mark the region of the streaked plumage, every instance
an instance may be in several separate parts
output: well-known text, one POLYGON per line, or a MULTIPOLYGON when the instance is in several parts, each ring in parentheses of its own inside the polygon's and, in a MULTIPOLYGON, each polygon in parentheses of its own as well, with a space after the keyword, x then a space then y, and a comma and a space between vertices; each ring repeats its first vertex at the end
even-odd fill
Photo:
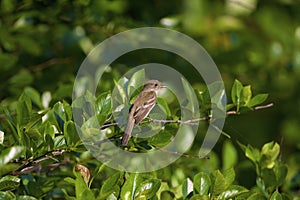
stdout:
POLYGON ((124 135, 122 139, 122 145, 127 145, 128 141, 131 136, 131 133, 135 125, 138 125, 144 118, 148 116, 148 115, 155 105, 156 103, 158 90, 166 86, 164 86, 164 85, 157 80, 150 80, 145 83, 143 90, 141 92, 134 101, 129 111, 127 127, 126 127, 124 135))

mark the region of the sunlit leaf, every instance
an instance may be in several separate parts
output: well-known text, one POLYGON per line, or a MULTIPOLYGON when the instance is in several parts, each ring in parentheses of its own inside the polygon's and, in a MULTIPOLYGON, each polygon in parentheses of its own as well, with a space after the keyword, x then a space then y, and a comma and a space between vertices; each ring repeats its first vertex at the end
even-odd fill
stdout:
POLYGON ((241 82, 236 79, 235 80, 231 90, 231 96, 233 104, 237 107, 237 111, 239 111, 239 107, 241 106, 241 97, 243 89, 243 84, 242 86, 241 82))
POLYGON ((127 93, 129 97, 134 93, 134 91, 145 84, 145 71, 146 70, 142 69, 138 71, 133 74, 130 79, 128 83, 128 89, 127 93))
POLYGON ((249 191, 245 188, 241 186, 237 185, 232 185, 230 186, 223 192, 218 196, 218 199, 231 199, 243 193, 245 193, 249 191))
POLYGON ((12 176, 8 175, 3 177, 0 179, 0 191, 14 190, 15 189, 19 187, 20 183, 20 178, 19 178, 15 176, 12 176))
POLYGON ((32 112, 32 104, 30 98, 24 93, 23 93, 18 100, 17 107, 17 121, 19 125, 23 125, 29 122, 31 118, 32 112))
POLYGON ((267 99, 269 95, 267 94, 259 94, 255 96, 249 101, 248 106, 251 107, 258 105, 262 103, 267 99))
POLYGON ((18 146, 14 146, 12 147, 4 149, 6 150, 1 151, 0 156, 0 167, 1 167, 9 162, 14 159, 20 156, 22 153, 24 149, 24 147, 18 146))
POLYGON ((282 200, 282 198, 281 194, 277 191, 276 191, 271 195, 270 200, 282 200))
POLYGON ((208 174, 203 172, 202 172, 198 173, 198 174, 194 176, 193 183, 194 181, 194 187, 199 194, 202 195, 208 195, 209 193, 209 191, 211 187, 211 180, 208 174))
POLYGON ((161 184, 159 180, 155 179, 149 179, 151 180, 147 180, 141 183, 140 184, 137 188, 135 192, 135 199, 150 199, 155 196, 156 193, 160 187, 161 184))
POLYGON ((24 90, 24 92, 29 98, 30 96, 31 101, 37 106, 40 108, 42 108, 42 104, 40 95, 34 88, 30 87, 26 87, 24 90))
POLYGON ((249 85, 244 87, 243 88, 242 90, 241 101, 243 105, 248 105, 248 102, 249 104, 252 96, 251 86, 249 85))
POLYGON ((121 177, 121 173, 116 173, 110 177, 104 181, 104 182, 101 188, 99 196, 102 198, 104 198, 108 196, 115 191, 116 191, 116 187, 120 187, 118 185, 119 180, 120 182, 121 177))
POLYGON ((214 171, 213 175, 214 179, 212 190, 212 195, 215 196, 216 196, 223 192, 226 188, 226 180, 223 175, 219 170, 215 170, 217 171, 214 171))
POLYGON ((189 194, 193 192, 193 186, 194 188, 193 183, 188 177, 183 183, 182 188, 183 197, 184 199, 188 197, 189 194))

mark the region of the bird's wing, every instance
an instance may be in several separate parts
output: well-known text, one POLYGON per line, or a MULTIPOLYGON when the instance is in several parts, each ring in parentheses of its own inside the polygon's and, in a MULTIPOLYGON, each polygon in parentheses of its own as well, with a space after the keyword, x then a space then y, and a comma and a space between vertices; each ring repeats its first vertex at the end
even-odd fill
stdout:
POLYGON ((143 102, 142 103, 141 101, 139 105, 137 105, 133 115, 135 120, 135 124, 139 124, 150 112, 155 105, 157 97, 155 92, 148 92, 147 94, 147 98, 142 98, 147 100, 143 102))

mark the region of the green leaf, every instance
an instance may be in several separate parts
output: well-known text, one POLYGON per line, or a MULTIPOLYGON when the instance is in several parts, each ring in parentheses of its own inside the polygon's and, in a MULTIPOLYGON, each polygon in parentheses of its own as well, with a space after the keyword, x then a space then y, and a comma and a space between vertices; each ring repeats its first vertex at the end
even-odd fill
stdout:
POLYGON ((96 108, 97 114, 109 114, 111 111, 111 94, 107 92, 108 93, 103 93, 97 97, 96 102, 96 108))
POLYGON ((2 166, 0 166, 0 177, 4 175, 4 174, 8 174, 17 169, 18 169, 18 168, 20 164, 14 163, 8 163, 2 166))
POLYGON ((20 183, 20 178, 19 178, 15 176, 8 175, 6 176, 1 178, 0 181, 0 191, 14 190, 15 189, 19 187, 20 183))
POLYGON ((162 193, 161 191, 160 198, 162 200, 174 200, 175 198, 175 196, 172 192, 168 191, 163 191, 162 193))
POLYGON ((120 105, 125 103, 126 105, 131 100, 127 99, 127 94, 125 90, 124 85, 121 84, 125 84, 125 80, 124 83, 120 83, 114 80, 115 86, 116 89, 114 90, 112 96, 113 94, 113 98, 112 100, 114 104, 118 103, 120 105), (115 102, 116 101, 118 102, 115 102))
POLYGON ((198 114, 196 109, 195 111, 194 108, 198 107, 198 102, 194 91, 192 87, 188 81, 182 77, 181 80, 183 88, 185 93, 186 99, 184 102, 181 102, 181 108, 186 108, 193 113, 194 113, 194 115, 198 114))
POLYGON ((213 196, 217 196, 225 190, 227 185, 226 184, 226 180, 223 174, 218 170, 214 171, 212 175, 213 175, 214 182, 213 180, 212 194, 213 196))
POLYGON ((276 191, 271 195, 270 200, 282 200, 282 195, 277 191, 276 191))
POLYGON ((250 101, 252 97, 252 95, 251 86, 249 85, 244 87, 243 88, 241 97, 241 101, 242 105, 247 105, 250 101))
POLYGON ((107 119, 108 119, 111 114, 112 110, 112 103, 111 94, 109 93, 104 93, 97 97, 96 104, 96 108, 97 118, 99 122, 99 125, 103 125, 107 119))
POLYGON ((20 34, 17 38, 16 36, 16 41, 20 46, 21 49, 28 53, 36 56, 40 54, 42 50, 40 46, 40 43, 32 37, 28 35, 24 35, 25 34, 21 35, 20 34))
POLYGON ((272 168, 275 164, 275 162, 280 152, 280 147, 278 143, 274 143, 273 141, 268 143, 267 143, 262 147, 261 154, 261 158, 260 163, 261 161, 261 167, 264 168, 272 168))
POLYGON ((243 87, 243 86, 236 78, 233 85, 233 86, 231 90, 231 96, 233 104, 237 107, 237 111, 239 111, 239 109, 241 102, 241 98, 243 87))
POLYGON ((24 90, 24 92, 29 98, 30 96, 31 101, 37 106, 39 107, 37 108, 42 108, 42 104, 40 95, 34 88, 30 87, 26 87, 24 90))
POLYGON ((137 173, 136 174, 132 173, 133 174, 126 174, 126 180, 121 190, 121 199, 124 200, 129 200, 134 199, 134 194, 137 188, 143 180, 142 175, 137 173))
POLYGON ((141 183, 138 186, 136 190, 134 195, 136 200, 141 199, 150 199, 156 195, 156 193, 159 189, 161 184, 160 185, 160 180, 154 179, 149 179, 151 180, 147 180, 141 183))
POLYGON ((197 195, 193 195, 189 200, 210 200, 211 198, 207 195, 203 195, 195 194, 197 195))
POLYGON ((53 100, 55 100, 55 101, 64 99, 69 98, 72 96, 73 85, 69 84, 63 84, 59 85, 57 90, 53 94, 53 100))
POLYGON ((19 125, 24 125, 30 121, 31 117, 32 108, 32 104, 30 99, 25 93, 21 93, 23 94, 19 97, 17 104, 17 121, 19 125))
POLYGON ((145 71, 146 70, 142 69, 138 71, 133 74, 130 79, 128 83, 128 89, 127 93, 129 97, 140 87, 144 85, 146 79, 145 76, 145 71))
POLYGON ((116 187, 120 187, 118 185, 119 180, 120 182, 121 177, 121 173, 118 172, 116 173, 109 178, 105 180, 101 188, 100 192, 99 197, 101 197, 101 199, 104 199, 111 194, 116 190, 116 187))
POLYGON ((234 181, 235 179, 235 172, 232 166, 231 168, 224 170, 223 174, 226 181, 227 186, 231 185, 234 181))
POLYGON ((64 136, 60 135, 58 136, 57 136, 53 139, 54 141, 54 148, 57 149, 66 148, 66 140, 64 136))
POLYGON ((222 156, 223 160, 223 170, 230 169, 228 168, 234 167, 237 162, 238 158, 237 152, 235 148, 232 143, 228 140, 226 140, 223 145, 222 156))
POLYGON ((266 196, 264 196, 260 193, 254 193, 248 197, 247 200, 268 200, 264 197, 266 196))
POLYGON ((158 97, 157 99, 157 103, 160 107, 166 114, 167 116, 171 116, 171 112, 169 107, 168 104, 165 99, 158 97))
POLYGON ((57 102, 53 107, 54 115, 56 120, 58 124, 58 127, 62 130, 63 130, 64 124, 67 121, 65 112, 64 107, 62 102, 57 102))
POLYGON ((211 180, 208 174, 203 172, 201 172, 195 175, 193 180, 194 184, 194 187, 199 194, 202 195, 208 195, 209 193, 209 191, 211 187, 211 180))
POLYGON ((76 199, 80 200, 91 199, 91 200, 95 199, 95 198, 92 192, 87 186, 87 185, 82 176, 80 172, 75 172, 76 177, 75 184, 76 199))
POLYGON ((274 170, 276 178, 277 183, 276 187, 277 187, 281 186, 284 182, 287 175, 288 169, 287 165, 279 163, 279 164, 275 166, 274 170))
POLYGON ((15 93, 20 94, 23 90, 24 87, 30 85, 34 80, 33 74, 29 71, 25 69, 23 69, 13 75, 9 80, 9 86, 10 86, 9 90, 15 93))
POLYGON ((4 141, 4 132, 0 130, 0 145, 2 145, 4 141))
POLYGON ((72 120, 72 114, 73 116, 71 105, 67 102, 64 100, 63 99, 63 103, 62 101, 64 111, 66 118, 66 120, 72 120))
POLYGON ((273 170, 274 169, 271 169, 265 168, 261 170, 261 175, 263 182, 265 188, 266 186, 267 191, 271 192, 272 191, 275 189, 276 185, 276 176, 273 170))
POLYGON ((241 194, 248 192, 249 191, 245 188, 241 186, 237 185, 230 185, 226 190, 219 195, 217 199, 234 199, 234 197, 236 197, 241 194))
POLYGON ((10 161, 19 157, 20 157, 24 149, 24 147, 18 146, 12 146, 14 147, 7 148, 1 152, 0 157, 0 168, 1 168, 6 164, 10 162, 10 161))
POLYGON ((256 164, 258 163, 261 157, 260 152, 258 149, 251 147, 253 146, 248 145, 246 148, 245 153, 246 157, 250 159, 250 160, 256 164))
POLYGON ((193 187, 194 189, 193 182, 188 178, 183 182, 182 187, 183 198, 186 199, 189 195, 190 194, 193 192, 193 187))
POLYGON ((48 135, 52 138, 56 137, 55 136, 55 131, 53 125, 48 121, 47 120, 44 124, 43 129, 44 127, 44 134, 45 136, 48 135))
POLYGON ((21 196, 19 196, 18 195, 17 200, 36 200, 38 199, 32 196, 24 195, 21 196))
POLYGON ((209 92, 207 88, 203 91, 195 90, 196 92, 197 97, 199 102, 200 108, 200 113, 204 115, 205 116, 209 115, 210 114, 211 104, 211 100, 209 92))
POLYGON ((84 191, 83 192, 79 198, 77 198, 75 199, 82 200, 95 200, 96 199, 94 195, 92 190, 88 189, 84 189, 84 191))
MULTIPOLYGON (((2 69, 0 70, 9 70, 16 64, 18 60, 18 56, 13 54, 9 54, 7 53, 1 52, 0 57, 0 63, 5 63, 5 65, 2 65, 2 69)), ((2 31, 0 29, 0 35, 2 31)))
POLYGON ((70 147, 75 147, 78 143, 80 140, 79 136, 76 129, 75 125, 73 121, 69 121, 64 124, 64 135, 66 139, 67 145, 70 147))
POLYGON ((75 187, 76 180, 70 177, 66 177, 65 179, 64 177, 64 181, 66 181, 66 182, 74 185, 75 187))
POLYGON ((159 134, 156 134, 149 139, 149 143, 154 146, 157 147, 162 147, 169 143, 173 137, 173 135, 168 131, 160 131, 159 134))
POLYGON ((16 198, 15 193, 14 195, 11 191, 7 191, 3 192, 5 191, 0 191, 0 199, 7 200, 15 200, 16 198))
POLYGON ((255 96, 249 101, 248 106, 251 107, 258 105, 262 103, 268 98, 268 94, 259 94, 255 96))

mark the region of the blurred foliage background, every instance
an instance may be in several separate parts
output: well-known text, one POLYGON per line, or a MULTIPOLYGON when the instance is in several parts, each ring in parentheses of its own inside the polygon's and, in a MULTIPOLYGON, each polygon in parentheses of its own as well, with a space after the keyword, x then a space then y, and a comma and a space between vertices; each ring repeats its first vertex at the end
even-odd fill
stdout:
MULTIPOLYGON (((255 93, 270 93, 268 101, 274 103, 274 107, 239 116, 231 116, 227 119, 224 131, 232 136, 232 140, 236 140, 258 147, 272 139, 281 143, 282 159, 288 162, 300 157, 298 153, 300 146, 300 114, 300 90, 300 0, 267 0, 263 1, 255 0, 164 0, 135 1, 123 0, 76 0, 72 1, 64 0, 0 0, 0 98, 2 106, 7 106, 10 110, 14 110, 16 106, 16 100, 25 88, 30 87, 34 88, 42 94, 50 90, 52 97, 51 104, 63 99, 71 103, 71 98, 73 83, 77 71, 85 57, 95 46, 105 39, 122 31, 139 27, 155 26, 168 28, 179 31, 195 39, 205 48, 217 65, 223 78, 228 94, 235 78, 243 83, 251 85, 255 93)), ((117 79, 131 67, 148 62, 160 62, 181 70, 194 85, 199 84, 198 78, 193 77, 193 70, 179 58, 174 59, 165 52, 147 50, 143 52, 134 52, 124 56, 114 62, 110 71, 105 74, 100 85, 103 91, 113 89, 113 79, 117 79)), ((216 146, 215 150, 220 153, 221 147, 216 146)))

